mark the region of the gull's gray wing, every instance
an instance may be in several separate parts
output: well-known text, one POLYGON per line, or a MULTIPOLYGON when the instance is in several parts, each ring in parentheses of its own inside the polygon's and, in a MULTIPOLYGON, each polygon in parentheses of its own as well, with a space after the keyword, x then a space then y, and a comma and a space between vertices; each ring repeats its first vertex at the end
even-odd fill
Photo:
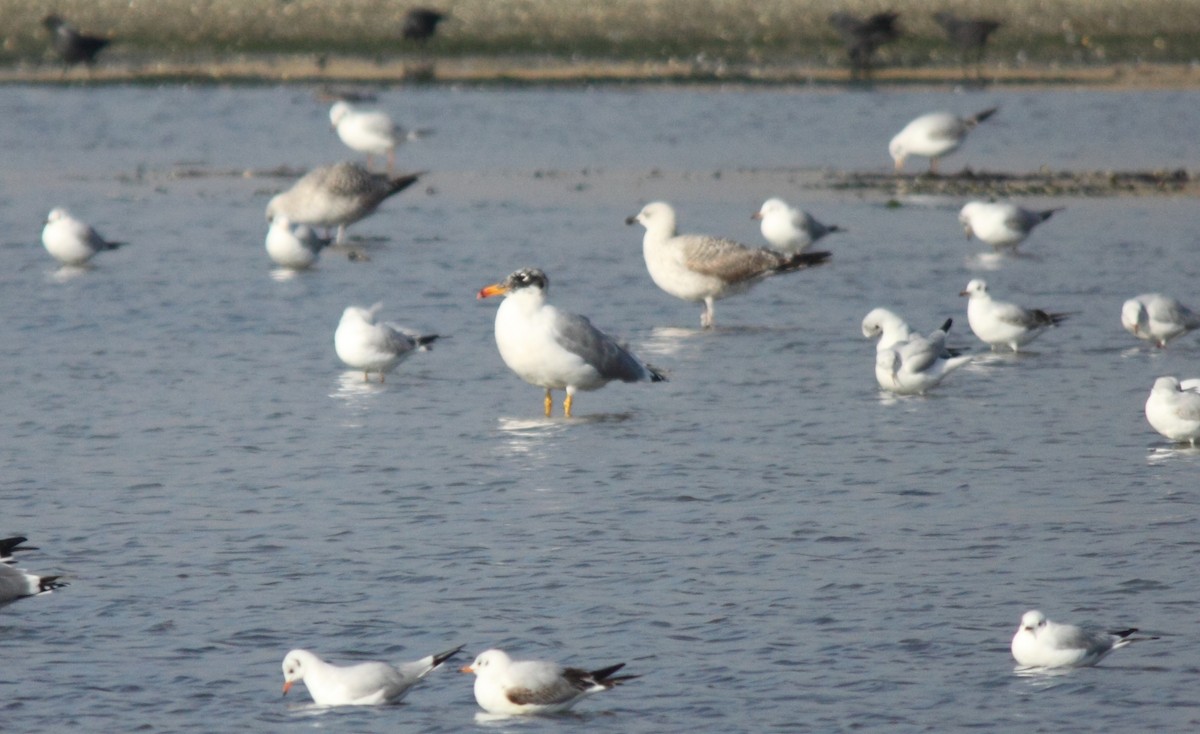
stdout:
POLYGON ((617 379, 627 382, 662 378, 609 336, 592 325, 585 316, 558 311, 556 318, 555 340, 564 348, 580 357, 607 379, 617 379))

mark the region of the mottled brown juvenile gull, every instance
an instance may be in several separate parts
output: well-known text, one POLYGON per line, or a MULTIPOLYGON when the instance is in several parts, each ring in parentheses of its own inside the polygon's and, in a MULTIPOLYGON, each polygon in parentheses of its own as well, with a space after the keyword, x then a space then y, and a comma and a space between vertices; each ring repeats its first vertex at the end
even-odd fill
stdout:
POLYGON ((908 155, 927 156, 930 160, 930 173, 936 173, 938 159, 956 150, 963 142, 970 131, 994 114, 998 108, 990 108, 967 118, 948 112, 934 112, 915 118, 893 137, 889 144, 889 152, 894 161, 896 171, 901 172, 908 155))
POLYGON ((526 268, 515 272, 502 282, 486 286, 476 295, 480 299, 501 295, 506 296, 496 314, 495 336, 500 356, 509 368, 528 383, 545 388, 544 411, 548 418, 552 411, 551 389, 565 389, 564 416, 571 417, 573 396, 577 390, 596 390, 613 380, 658 382, 666 379, 663 375, 634 355, 610 336, 593 326, 586 317, 561 311, 546 302, 548 278, 541 270, 526 268))
POLYGON ((461 672, 475 674, 474 695, 479 705, 488 713, 511 715, 564 712, 587 696, 611 689, 627 681, 640 677, 636 675, 614 676, 626 664, 622 663, 591 671, 577 668, 564 667, 554 662, 535 660, 513 660, 503 650, 491 649, 479 654, 472 664, 460 668, 461 672))
POLYGON ((1139 630, 1134 628, 1110 632, 1085 629, 1075 625, 1052 622, 1039 610, 1029 610, 1023 616, 1011 643, 1011 652, 1018 665, 1024 668, 1049 668, 1081 667, 1094 665, 1112 651, 1128 645, 1134 640, 1130 636, 1139 630))
POLYGON ((1200 327, 1200 316, 1175 298, 1156 293, 1140 294, 1122 304, 1121 323, 1124 328, 1138 338, 1154 342, 1159 348, 1164 348, 1169 341, 1190 331, 1200 327))
POLYGON ((278 215, 286 216, 292 223, 328 228, 337 227, 337 244, 344 244, 346 227, 371 214, 386 199, 410 186, 420 178, 420 173, 408 174, 393 178, 385 175, 372 173, 358 163, 343 162, 315 168, 303 176, 289 189, 273 197, 266 208, 267 221, 271 221, 278 215))
POLYGON ((282 665, 285 681, 282 692, 286 695, 295 682, 302 681, 316 704, 321 706, 372 705, 399 702, 409 690, 448 659, 463 649, 459 647, 396 666, 384 662, 374 661, 344 666, 335 665, 324 661, 310 651, 299 649, 292 650, 286 655, 282 665))
POLYGON ((703 235, 677 235, 675 210, 666 202, 653 202, 626 220, 627 224, 641 223, 646 229, 643 241, 643 252, 649 274, 656 285, 671 295, 686 301, 706 303, 700 320, 703 327, 710 328, 714 322, 714 301, 743 292, 770 275, 800 270, 824 263, 830 256, 829 252, 800 253, 791 255, 764 248, 752 248, 731 240, 703 235))

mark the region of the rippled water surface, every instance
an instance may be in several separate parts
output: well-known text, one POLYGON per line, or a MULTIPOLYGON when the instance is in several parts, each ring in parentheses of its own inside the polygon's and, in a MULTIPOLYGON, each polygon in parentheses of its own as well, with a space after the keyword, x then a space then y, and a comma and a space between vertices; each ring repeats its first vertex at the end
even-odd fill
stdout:
POLYGON ((1026 258, 985 258, 954 220, 960 200, 925 198, 887 208, 888 193, 815 190, 801 169, 886 170, 886 140, 919 112, 1002 107, 944 167, 1000 170, 1194 167, 1200 156, 1200 97, 1184 92, 1027 91, 859 93, 795 90, 386 90, 378 103, 407 125, 436 131, 400 151, 402 167, 430 171, 423 181, 350 230, 369 263, 328 252, 316 270, 282 279, 265 259, 263 206, 289 179, 239 175, 285 165, 301 169, 350 156, 328 129, 327 109, 305 88, 7 88, 0 89, 0 185, 2 458, 0 535, 27 534, 42 550, 24 556, 26 568, 69 576, 71 587, 0 611, 0 728, 9 731, 463 731, 884 731, 1182 731, 1196 729, 1200 591, 1196 585, 1199 454, 1170 445, 1147 426, 1141 408, 1157 375, 1200 376, 1200 343, 1191 335, 1158 352, 1138 345, 1117 323, 1124 298, 1157 289, 1198 305, 1196 202, 1186 198, 1046 199, 1028 204, 1067 207, 1025 243, 1026 258), (477 725, 470 681, 447 665, 399 706, 315 713, 301 688, 280 699, 282 655, 303 646, 334 660, 411 659, 458 644, 595 666, 624 660, 641 679, 579 705, 578 716, 477 725), (640 232, 622 220, 653 198, 674 202, 685 229, 761 241, 749 214, 778 194, 849 230, 827 240, 831 266, 770 281, 717 307, 718 330, 699 332, 699 309, 657 291, 643 268, 640 232), (667 384, 616 385, 576 398, 576 420, 541 419, 541 393, 504 369, 491 338, 496 302, 474 300, 477 289, 529 264, 548 271, 556 304, 588 315, 671 375, 667 384), (998 297, 1077 314, 1018 357, 984 355, 927 398, 884 399, 874 383, 874 348, 858 325, 870 307, 889 305, 925 331, 952 315, 956 343, 979 351, 958 293, 971 277, 985 277, 998 297), (1118 651, 1096 668, 1040 679, 1015 676, 1007 645, 1022 611, 1035 607, 1058 619, 1141 629, 1161 638, 1118 651), (404 364, 381 386, 343 369, 332 352, 332 332, 345 305, 382 301, 387 318, 450 337, 404 364), (61 204, 129 246, 100 256, 89 272, 59 273, 38 242, 42 219, 61 204))

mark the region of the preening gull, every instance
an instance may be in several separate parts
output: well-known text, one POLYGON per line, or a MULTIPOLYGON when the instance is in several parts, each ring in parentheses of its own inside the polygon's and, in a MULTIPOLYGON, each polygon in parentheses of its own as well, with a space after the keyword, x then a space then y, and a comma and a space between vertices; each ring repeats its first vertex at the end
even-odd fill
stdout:
POLYGON ((764 202, 759 211, 752 215, 752 219, 761 221, 760 230, 773 249, 789 255, 803 252, 813 244, 830 233, 842 231, 838 225, 826 225, 818 221, 807 212, 791 206, 780 198, 771 198, 764 202))
POLYGON ((971 361, 970 355, 959 356, 945 346, 945 339, 953 321, 948 318, 940 328, 927 337, 911 333, 902 319, 885 309, 875 309, 864 319, 863 334, 869 337, 879 334, 880 338, 876 353, 875 375, 881 388, 899 394, 922 394, 939 384, 946 375, 971 361), (903 333, 908 334, 902 339, 897 338, 903 333))
POLYGON ((42 234, 42 241, 46 250, 63 265, 80 266, 85 264, 99 252, 116 249, 125 243, 116 241, 108 241, 87 224, 73 217, 65 208, 57 207, 49 212, 42 234))
POLYGON ((930 173, 936 173, 938 159, 947 155, 957 149, 971 130, 994 114, 998 108, 991 108, 966 118, 947 112, 936 112, 923 115, 909 122, 889 143, 889 152, 894 161, 896 172, 902 171, 906 158, 912 154, 930 158, 930 173))
POLYGON ((958 218, 968 239, 974 236, 997 249, 1010 248, 1015 250, 1018 245, 1026 239, 1034 228, 1062 209, 1058 208, 1037 211, 1026 209, 1007 202, 991 202, 973 201, 963 205, 958 218))
POLYGON ((479 705, 490 714, 529 714, 561 712, 569 709, 580 700, 592 694, 608 690, 629 680, 641 677, 636 675, 614 676, 623 667, 623 663, 592 671, 575 668, 565 668, 554 662, 533 660, 513 661, 503 650, 491 649, 479 654, 472 664, 460 668, 461 672, 475 674, 474 695, 479 705))
POLYGON ((349 366, 363 371, 364 381, 369 381, 369 372, 377 372, 380 376, 380 382, 384 383, 385 375, 416 351, 427 351, 431 343, 438 339, 439 335, 424 335, 393 323, 376 323, 375 318, 382 305, 377 303, 369 309, 351 305, 345 309, 335 332, 334 340, 335 350, 339 359, 349 366))
POLYGON ((1166 346, 1169 341, 1194 329, 1200 327, 1200 316, 1174 298, 1156 293, 1148 293, 1139 295, 1126 301, 1122 306, 1121 323, 1125 329, 1140 339, 1151 341, 1161 348, 1166 346))
POLYGON ((969 297, 968 306, 968 323, 978 338, 987 343, 995 350, 996 346, 1007 345, 1016 353, 1020 346, 1033 340, 1046 329, 1058 325, 1070 315, 1065 313, 1051 313, 1038 309, 1027 309, 1010 303, 993 300, 988 290, 987 283, 979 278, 970 281, 960 295, 969 297))
POLYGON ((1074 625, 1056 623, 1050 620, 1040 611, 1030 610, 1024 614, 1011 643, 1012 655, 1020 666, 1026 668, 1050 668, 1081 667, 1094 665, 1109 653, 1134 641, 1129 637, 1138 630, 1134 628, 1112 632, 1085 629, 1074 625))
POLYGON ((283 693, 287 694, 294 683, 302 681, 316 704, 324 706, 371 705, 397 702, 429 673, 460 651, 463 645, 453 649, 396 666, 383 662, 373 661, 344 666, 335 665, 324 661, 311 652, 301 649, 291 650, 282 662, 284 677, 283 693))
POLYGON ((373 174, 362 166, 351 162, 340 163, 315 168, 296 181, 291 188, 273 197, 266 208, 267 221, 271 221, 278 216, 285 216, 293 223, 328 228, 337 227, 337 244, 343 244, 347 227, 371 214, 386 199, 410 186, 420 178, 420 173, 408 174, 393 178, 382 174, 373 174))
POLYGON ((1181 381, 1171 376, 1163 376, 1156 379, 1144 408, 1146 417, 1152 428, 1165 437, 1174 441, 1181 442, 1188 441, 1194 448, 1200 435, 1200 379, 1190 379, 1181 381))

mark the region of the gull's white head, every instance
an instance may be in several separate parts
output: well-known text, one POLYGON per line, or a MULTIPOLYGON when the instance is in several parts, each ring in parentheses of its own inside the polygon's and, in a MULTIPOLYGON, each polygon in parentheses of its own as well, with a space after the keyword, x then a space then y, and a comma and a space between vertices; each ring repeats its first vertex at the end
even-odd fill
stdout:
POLYGON ((1021 619, 1020 625, 1017 632, 1026 631, 1036 635, 1038 630, 1047 624, 1047 618, 1041 611, 1035 610, 1031 610, 1024 613, 1021 619))
POLYGON ((489 649, 479 654, 471 664, 460 668, 460 672, 467 673, 473 673, 479 676, 498 673, 504 669, 511 663, 511 659, 504 651, 497 649, 489 649))
POLYGON ((283 688, 283 694, 287 693, 295 682, 303 680, 308 669, 316 659, 315 655, 305 650, 296 649, 291 651, 285 656, 282 665, 285 681, 283 688))
POLYGON ((626 219, 627 226, 636 223, 642 224, 648 232, 672 236, 676 235, 676 213, 672 206, 665 202, 651 202, 643 207, 639 213, 626 219))
POLYGON ((894 137, 889 144, 889 154, 893 159, 896 171, 898 172, 902 170, 908 154, 907 150, 902 139, 902 132, 894 137))
POLYGON ((330 111, 330 116, 331 124, 336 127, 345 116, 351 113, 353 109, 351 105, 345 101, 339 100, 332 105, 330 111))
POLYGON ((988 294, 987 283, 981 279, 972 279, 967 285, 964 290, 960 292, 959 296, 980 297, 988 294))
POLYGON ((374 324, 376 314, 382 307, 382 303, 376 303, 370 308, 365 308, 357 306, 349 306, 344 310, 340 323, 344 324, 357 322, 368 325, 374 324))
POLYGON ((908 327, 901 317, 885 308, 879 307, 869 312, 863 319, 861 328, 864 337, 873 338, 888 334, 895 334, 896 338, 903 339, 908 337, 908 327), (904 334, 896 333, 903 329, 904 334))
POLYGON ((753 220, 764 220, 769 217, 776 216, 787 216, 790 211, 789 205, 781 199, 777 198, 772 198, 765 201, 758 212, 751 216, 753 220))
POLYGON ((50 211, 47 217, 47 223, 51 223, 70 218, 69 212, 63 207, 56 207, 50 211))
POLYGON ((1176 393, 1181 391, 1181 384, 1177 377, 1169 376, 1163 376, 1157 378, 1152 388, 1152 392, 1157 393, 1176 393))
POLYGON ((1141 331, 1148 329, 1148 324, 1149 316, 1144 304, 1137 297, 1124 302, 1121 314, 1121 320, 1122 326, 1136 336, 1141 336, 1141 331))

